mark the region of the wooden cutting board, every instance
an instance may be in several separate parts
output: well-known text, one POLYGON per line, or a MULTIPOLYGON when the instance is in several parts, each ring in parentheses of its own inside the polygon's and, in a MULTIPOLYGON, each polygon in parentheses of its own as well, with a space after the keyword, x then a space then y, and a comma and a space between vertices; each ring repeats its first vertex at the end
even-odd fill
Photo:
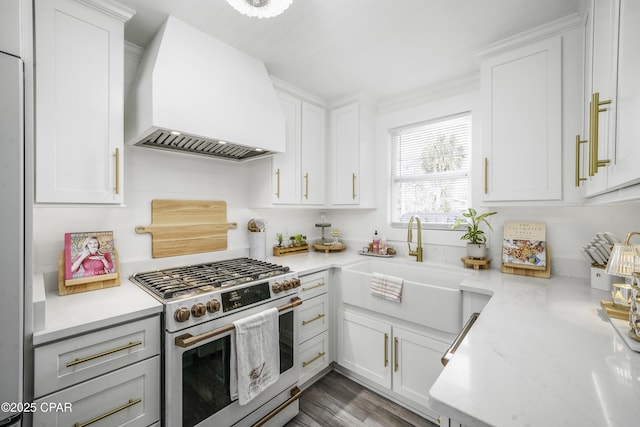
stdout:
POLYGON ((157 258, 216 251, 227 249, 227 230, 237 228, 237 223, 228 223, 226 217, 226 202, 222 201, 190 200, 178 200, 156 199, 151 203, 152 219, 151 225, 145 226, 137 226, 135 230, 137 234, 150 233, 152 237, 152 257, 157 258))

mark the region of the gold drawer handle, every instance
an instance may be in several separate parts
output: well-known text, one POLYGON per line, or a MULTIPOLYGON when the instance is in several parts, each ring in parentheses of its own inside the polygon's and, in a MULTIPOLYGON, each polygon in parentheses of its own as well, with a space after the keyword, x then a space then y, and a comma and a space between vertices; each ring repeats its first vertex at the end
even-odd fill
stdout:
POLYGON ((580 139, 580 135, 576 135, 576 141, 575 145, 576 149, 576 162, 575 183, 575 187, 579 187, 581 182, 587 180, 587 178, 584 178, 580 176, 580 145, 584 143, 587 143, 587 140, 582 140, 580 139))
POLYGON ((120 191, 119 186, 120 188, 120 157, 119 148, 117 148, 116 147, 114 156, 115 158, 115 194, 118 195, 120 191))
POLYGON ((309 290, 317 288, 325 285, 325 282, 323 281, 309 287, 303 287, 302 290, 303 292, 309 290))
POLYGON ((320 352, 314 357, 310 360, 305 362, 303 362, 302 366, 305 367, 306 367, 311 364, 325 355, 325 352, 320 352))
POLYGON ((92 360, 111 354, 137 346, 142 345, 142 341, 138 341, 134 342, 131 342, 128 344, 115 349, 110 350, 91 356, 80 359, 76 359, 73 361, 67 363, 65 367, 70 367, 76 365, 92 360))
POLYGON ((313 322, 317 320, 321 319, 326 316, 325 315, 325 314, 320 314, 315 317, 309 320, 306 320, 302 322, 302 324, 303 326, 313 322))
POLYGON ((389 337, 387 333, 385 333, 384 336, 384 367, 387 367, 388 365, 388 339, 389 337))
POLYGON ((599 131, 599 113, 607 111, 607 108, 599 108, 603 105, 611 104, 611 100, 600 101, 599 96, 599 91, 592 94, 590 106, 590 129, 589 170, 589 176, 593 176, 597 173, 599 168, 605 166, 610 163, 610 160, 602 160, 598 158, 598 151, 599 139, 598 135, 599 131))
POLYGON ((74 427, 85 427, 95 423, 124 410, 130 407, 142 402, 142 399, 130 399, 127 403, 104 414, 90 420, 84 423, 77 423, 79 422, 74 423, 74 427))
POLYGON ((398 338, 396 337, 394 337, 394 372, 397 372, 399 367, 398 360, 398 338))

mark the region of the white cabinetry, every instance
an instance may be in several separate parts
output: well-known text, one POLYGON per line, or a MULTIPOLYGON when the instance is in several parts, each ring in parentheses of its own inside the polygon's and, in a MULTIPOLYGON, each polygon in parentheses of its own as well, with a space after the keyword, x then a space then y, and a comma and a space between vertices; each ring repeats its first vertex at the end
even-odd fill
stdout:
POLYGON ((98 0, 35 0, 36 166, 36 201, 56 203, 123 203, 123 124, 124 64, 124 24, 134 12, 115 3, 98 0))
POLYGON ((300 296, 303 300, 299 315, 299 343, 300 377, 299 381, 302 385, 329 366, 330 359, 329 342, 329 323, 330 313, 328 287, 328 272, 324 271, 300 277, 300 296))
POLYGON ((44 404, 71 405, 71 411, 36 411, 33 416, 33 426, 82 425, 102 419, 110 425, 147 426, 160 420, 160 320, 158 315, 117 326, 39 346, 34 349, 34 376, 37 380, 34 385, 34 394, 37 406, 44 404))
POLYGON ((356 102, 331 110, 330 165, 331 187, 330 205, 358 205, 362 207, 375 207, 374 188, 375 135, 375 113, 373 107, 365 102, 356 102))
POLYGON ((562 91, 561 36, 555 36, 505 51, 486 58, 481 63, 481 73, 483 124, 482 146, 484 175, 483 201, 521 201, 560 200, 562 195, 562 91))
POLYGON ((640 134, 640 125, 637 119, 640 109, 640 30, 636 24, 640 16, 640 7, 636 2, 628 0, 594 0, 587 20, 586 35, 586 52, 585 117, 584 139, 589 143, 583 154, 586 175, 585 193, 588 197, 609 193, 602 199, 614 201, 640 197, 638 187, 626 188, 640 182, 640 171, 637 166, 640 159, 640 145, 636 142, 640 134))
POLYGON ((285 152, 274 155, 270 158, 253 162, 254 186, 254 206, 283 205, 323 205, 325 200, 325 162, 326 140, 326 114, 324 109, 281 91, 277 91, 286 123, 286 137, 285 152), (272 179, 265 180, 267 173, 272 179))
POLYGON ((407 327, 346 310, 338 310, 338 363, 342 366, 374 383, 386 388, 422 407, 428 408, 429 390, 442 370, 440 359, 448 347, 447 343, 439 341, 407 327))
POLYGON ((0 2, 0 51, 8 53, 17 56, 21 56, 20 43, 20 0, 4 0, 0 2))

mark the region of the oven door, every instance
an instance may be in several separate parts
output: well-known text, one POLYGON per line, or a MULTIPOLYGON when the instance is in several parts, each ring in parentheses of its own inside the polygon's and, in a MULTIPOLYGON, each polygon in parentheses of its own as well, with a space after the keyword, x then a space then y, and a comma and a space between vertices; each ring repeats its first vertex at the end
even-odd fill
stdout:
MULTIPOLYGON (((297 341, 297 333, 294 326, 298 324, 298 311, 296 307, 302 302, 297 297, 290 300, 286 298, 267 303, 174 333, 166 333, 165 384, 165 418, 167 426, 179 426, 188 427, 200 425, 231 426, 268 403, 277 396, 284 394, 296 386, 298 378, 297 341), (231 350, 235 343, 235 332, 232 322, 274 307, 279 309, 280 377, 276 382, 246 405, 240 406, 237 400, 230 399, 231 350)), ((274 401, 272 405, 278 406, 280 402, 274 401)))

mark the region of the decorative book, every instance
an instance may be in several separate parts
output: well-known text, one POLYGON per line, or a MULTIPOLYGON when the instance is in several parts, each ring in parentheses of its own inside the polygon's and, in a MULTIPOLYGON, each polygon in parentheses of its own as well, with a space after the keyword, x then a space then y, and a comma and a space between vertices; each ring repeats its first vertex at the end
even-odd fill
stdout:
POLYGON ((548 250, 546 238, 546 228, 544 223, 540 222, 506 222, 504 226, 504 235, 502 251, 502 266, 501 271, 516 274, 520 274, 541 277, 550 277, 550 265, 548 257, 548 250))
POLYGON ((65 265, 65 270, 64 278, 65 286, 72 286, 84 283, 104 281, 118 278, 117 261, 115 254, 113 235, 113 231, 99 231, 95 232, 83 232, 65 233, 64 253, 65 265))

